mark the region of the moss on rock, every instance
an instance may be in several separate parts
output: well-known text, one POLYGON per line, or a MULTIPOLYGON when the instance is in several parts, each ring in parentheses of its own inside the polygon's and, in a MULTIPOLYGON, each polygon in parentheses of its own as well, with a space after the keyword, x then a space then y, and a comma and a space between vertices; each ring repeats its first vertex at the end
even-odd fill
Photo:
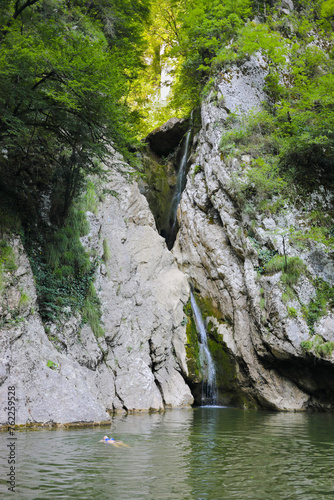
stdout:
MULTIPOLYGON (((219 331, 219 326, 224 324, 227 328, 231 326, 231 319, 224 317, 216 304, 208 297, 203 298, 199 294, 195 292, 195 296, 205 322, 208 336, 208 345, 215 364, 217 389, 218 394, 217 403, 222 404, 245 408, 258 408, 258 405, 252 395, 247 392, 247 388, 243 388, 241 378, 239 372, 239 365, 237 360, 224 341, 223 335, 219 331)), ((199 349, 199 343, 195 323, 192 312, 190 302, 189 302, 185 309, 185 313, 188 319, 187 330, 187 344, 186 349, 188 361, 189 379, 194 384, 199 384, 202 380, 202 375, 200 370, 199 349)))
POLYGON ((186 354, 186 358, 188 370, 188 374, 189 380, 191 384, 200 384, 203 378, 201 371, 200 361, 199 356, 199 344, 197 332, 195 323, 191 307, 190 300, 189 300, 188 304, 184 307, 184 311, 187 318, 186 335, 187 333, 186 354))
POLYGON ((158 231, 162 234, 170 230, 169 223, 170 206, 172 202, 176 180, 176 168, 174 164, 173 158, 170 160, 164 160, 154 156, 152 153, 147 153, 143 155, 145 179, 148 186, 144 193, 147 199, 156 222, 158 231))

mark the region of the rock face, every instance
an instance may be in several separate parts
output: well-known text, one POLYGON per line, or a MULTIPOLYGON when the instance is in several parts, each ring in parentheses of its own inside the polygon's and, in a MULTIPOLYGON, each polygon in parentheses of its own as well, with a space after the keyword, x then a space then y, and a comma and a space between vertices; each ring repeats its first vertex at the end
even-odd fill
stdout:
MULTIPOLYGON (((95 285, 102 303, 104 335, 96 339, 89 325, 80 326, 81 318, 67 309, 63 311, 63 319, 59 325, 50 324, 45 328, 38 313, 35 286, 29 263, 18 237, 7 241, 15 255, 15 270, 5 273, 5 282, 1 299, 0 370, 0 424, 6 425, 8 417, 6 406, 8 387, 15 387, 16 399, 16 424, 98 422, 109 420, 111 412, 119 410, 158 410, 168 407, 190 405, 194 400, 183 378, 188 374, 185 359, 185 328, 183 320, 183 306, 188 300, 189 286, 185 277, 177 268, 174 257, 167 249, 164 240, 156 231, 154 220, 144 197, 140 194, 136 184, 116 173, 110 186, 118 196, 108 195, 106 201, 100 206, 98 216, 88 212, 91 230, 82 243, 96 250, 102 258, 104 250, 109 247, 110 258, 99 266, 95 285)), ((120 164, 121 159, 116 153, 110 163, 120 164)))
MULTIPOLYGON (((309 340, 310 332, 302 312, 303 305, 308 305, 316 293, 311 279, 319 275, 333 284, 333 262, 319 247, 300 252, 285 236, 291 226, 298 228, 300 213, 293 207, 288 207, 282 215, 269 217, 259 213, 252 225, 248 214, 240 214, 233 191, 233 176, 238 175, 240 162, 237 158, 225 161, 219 149, 219 142, 230 112, 246 113, 250 108, 259 107, 264 97, 261 86, 267 71, 260 59, 253 58, 245 67, 235 67, 217 81, 214 97, 209 96, 202 106, 202 129, 194 139, 194 147, 186 186, 179 209, 180 230, 173 251, 181 268, 206 304, 207 316, 206 320, 211 329, 211 343, 219 373, 218 386, 221 402, 282 410, 304 410, 309 408, 330 409, 334 408, 334 354, 315 356, 313 351, 305 351, 300 344, 309 340), (293 287, 293 296, 283 299, 284 288, 280 279, 281 273, 270 275, 257 275, 258 253, 249 237, 250 229, 261 248, 283 253, 283 244, 289 256, 299 255, 307 265, 307 271, 293 287)), ((316 327, 324 343, 333 337, 333 316, 328 314, 316 327)), ((251 160, 246 156, 241 160, 246 164, 251 160)))

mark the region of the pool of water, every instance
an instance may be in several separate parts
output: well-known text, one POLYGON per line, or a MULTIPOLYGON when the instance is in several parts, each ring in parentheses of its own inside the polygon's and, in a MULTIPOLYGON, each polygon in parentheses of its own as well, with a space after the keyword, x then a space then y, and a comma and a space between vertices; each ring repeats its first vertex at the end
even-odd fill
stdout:
POLYGON ((15 494, 7 491, 6 476, 8 472, 8 435, 1 432, 0 498, 37 499, 95 499, 131 500, 150 499, 154 500, 247 499, 265 500, 292 499, 318 499, 334 497, 334 414, 275 413, 215 407, 204 408, 171 410, 161 414, 140 414, 115 417, 110 429, 100 428, 62 430, 39 430, 17 431, 16 451, 17 461, 15 494), (130 448, 119 448, 99 442, 105 433, 121 440, 130 448))

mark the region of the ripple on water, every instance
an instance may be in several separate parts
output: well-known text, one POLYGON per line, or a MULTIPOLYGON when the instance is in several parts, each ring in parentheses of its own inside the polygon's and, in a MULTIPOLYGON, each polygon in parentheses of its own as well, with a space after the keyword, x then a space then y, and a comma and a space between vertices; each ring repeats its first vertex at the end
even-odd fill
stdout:
MULTIPOLYGON (((223 408, 197 408, 185 410, 174 410, 161 414, 129 415, 115 418, 110 429, 97 429, 47 430, 17 432, 18 471, 17 476, 19 499, 103 499, 133 500, 150 499, 154 500, 249 499, 286 499, 317 500, 334 495, 334 416, 321 414, 310 415, 300 414, 288 414, 238 410, 223 408), (112 435, 128 444, 131 448, 118 448, 98 442, 105 434, 112 435)), ((6 499, 6 485, 3 480, 0 484, 0 491, 6 499)), ((1 468, 1 478, 5 477, 6 465, 3 461, 1 468)), ((6 435, 2 433, 1 438, 5 455, 6 435)))

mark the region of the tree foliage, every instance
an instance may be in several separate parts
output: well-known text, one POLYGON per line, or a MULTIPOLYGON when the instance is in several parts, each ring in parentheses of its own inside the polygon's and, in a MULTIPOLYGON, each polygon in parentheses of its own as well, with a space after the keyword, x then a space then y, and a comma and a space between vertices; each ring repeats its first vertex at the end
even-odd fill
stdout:
POLYGON ((7 193, 11 193, 21 205, 21 210, 36 215, 40 207, 36 206, 36 200, 41 200, 41 194, 47 190, 51 195, 54 202, 53 216, 56 222, 61 222, 67 215, 71 204, 87 174, 99 172, 98 163, 107 153, 109 144, 113 144, 122 149, 134 139, 131 130, 131 117, 126 101, 130 83, 137 75, 140 68, 140 61, 142 22, 148 12, 148 6, 146 1, 71 0, 5 0, 0 8, 0 188, 7 193))

